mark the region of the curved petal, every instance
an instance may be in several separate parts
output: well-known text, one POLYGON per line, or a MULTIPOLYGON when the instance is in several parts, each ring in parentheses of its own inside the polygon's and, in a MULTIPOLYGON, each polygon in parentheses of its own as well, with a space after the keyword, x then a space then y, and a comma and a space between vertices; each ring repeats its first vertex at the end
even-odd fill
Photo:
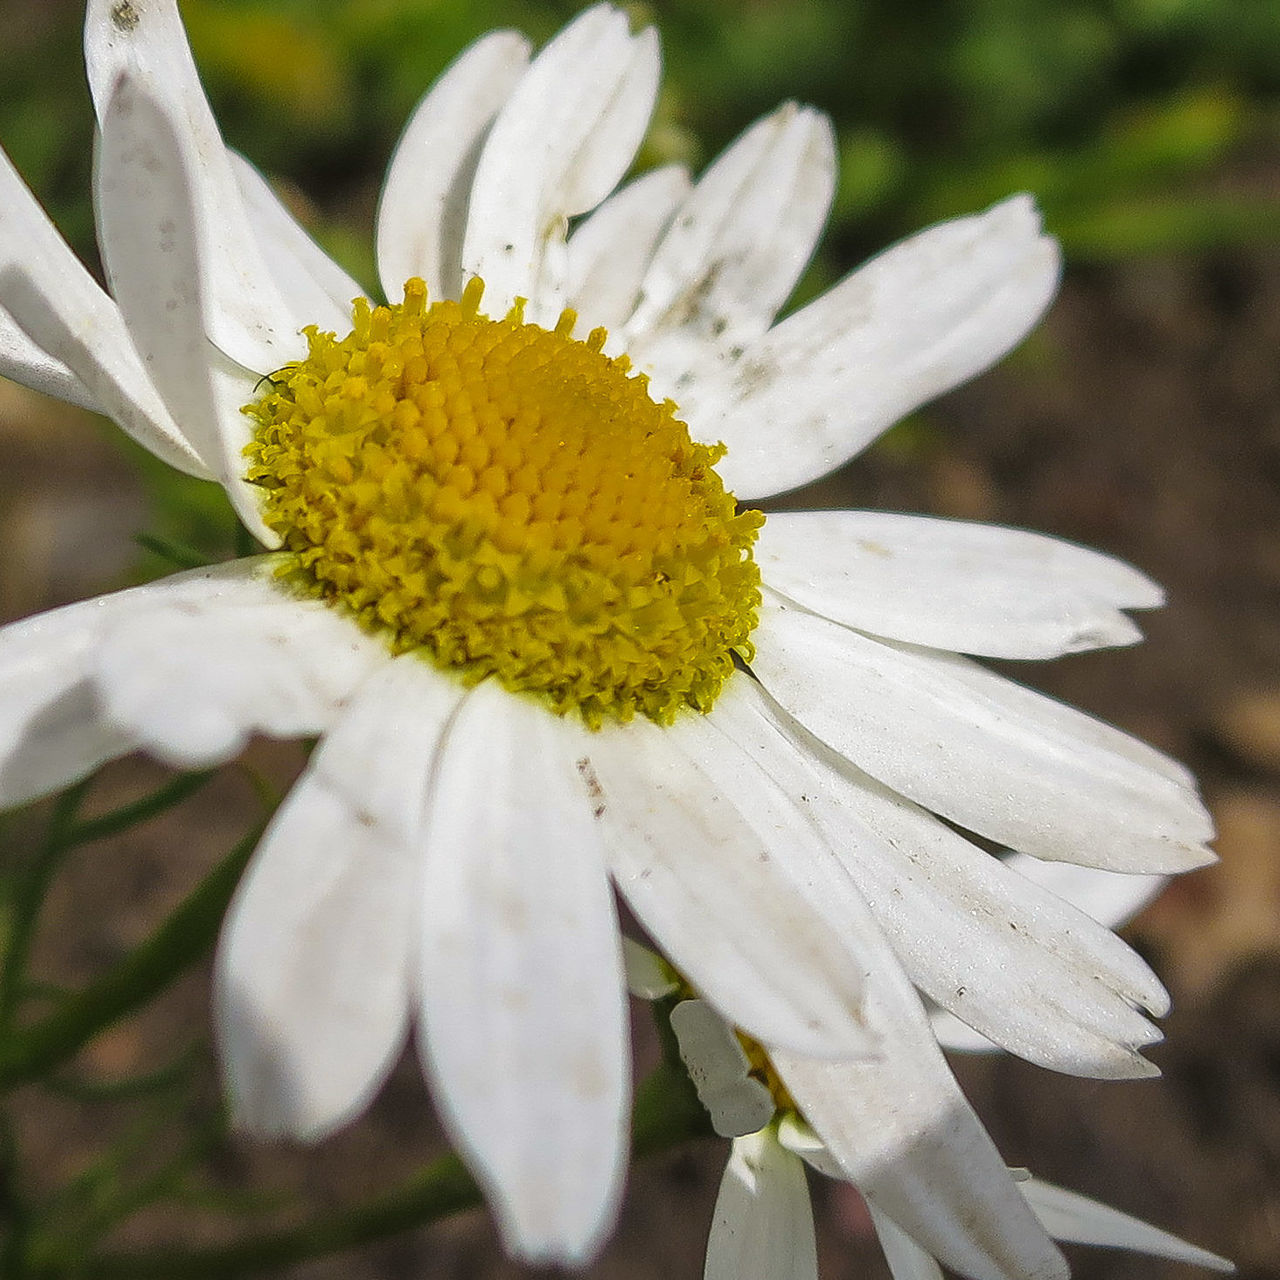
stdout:
POLYGON ((863 1019, 863 944, 838 916, 853 888, 843 872, 831 883, 832 858, 820 836, 762 768, 714 728, 715 717, 685 713, 667 728, 644 721, 600 729, 587 744, 578 766, 595 800, 615 882, 631 907, 676 966, 725 1017, 757 1037, 799 1046, 806 1052, 839 1056, 875 1050, 875 1030, 863 1019))
POLYGON ((991 525, 870 511, 807 511, 769 515, 754 552, 768 586, 816 613, 868 633, 938 649, 1003 658, 1044 658, 1139 640, 1140 632, 1119 609, 1157 607, 1164 595, 1147 577, 1112 557, 1033 532, 991 525))
MULTIPOLYGON (((149 81, 183 155, 196 237, 204 270, 203 311, 207 334, 230 358, 260 375, 278 369, 299 355, 298 330, 310 317, 294 315, 280 295, 256 242, 225 147, 200 84, 175 0, 133 0, 126 6, 111 0, 89 0, 85 28, 85 57, 91 93, 100 124, 104 122, 121 76, 149 81)), ((98 176, 112 176, 104 157, 98 176)), ((120 282, 111 271, 113 293, 120 282)))
POLYGON ((904 414, 981 372, 1018 344, 1039 318, 1056 291, 1061 263, 1057 243, 1041 234, 1038 215, 1029 197, 1018 196, 978 215, 939 224, 882 253, 746 348, 735 365, 698 399, 704 408, 690 424, 697 439, 727 443, 728 455, 717 467, 726 485, 744 501, 779 493, 818 478, 848 460, 904 414))
POLYGON ((0 629, 0 809, 20 805, 52 793, 84 777, 107 760, 128 753, 132 748, 130 737, 103 720, 86 675, 107 612, 119 607, 119 597, 103 597, 48 612, 0 629))
POLYGON ((103 259, 113 279, 116 297, 133 339, 153 381, 169 409, 226 490, 244 525, 269 549, 281 541, 262 521, 260 490, 246 482, 244 450, 252 430, 241 408, 251 397, 258 378, 228 361, 207 339, 203 315, 208 302, 208 265, 198 232, 195 181, 173 117, 153 86, 126 72, 102 112, 98 211, 103 259))
POLYGON ((874 1208, 882 1211, 941 1262, 973 1280, 1067 1280, 1067 1265, 1022 1200, 994 1145, 957 1086, 933 1038, 927 1018, 902 974, 882 970, 868 989, 871 1000, 886 1003, 876 1024, 885 1028, 879 1056, 854 1063, 822 1062, 769 1050, 775 1068, 845 1178, 854 1183, 874 1208))
POLYGON ((704 1280, 817 1280, 818 1271, 812 1211, 802 1161, 779 1144, 772 1129, 735 1139, 720 1185, 708 1242, 704 1280))
MULTIPOLYGON (((690 179, 684 167, 673 165, 649 171, 616 192, 584 219, 568 239, 565 290, 565 304, 576 309, 586 328, 601 326, 618 331, 635 310, 642 278, 658 240, 690 188, 690 179)), ((625 343, 616 338, 607 349, 622 349, 625 343)))
POLYGON ((103 411, 80 379, 61 361, 49 355, 28 336, 7 313, 0 309, 0 376, 10 379, 40 393, 99 413, 103 411))
POLYGON ((450 65, 423 98, 409 119, 392 158, 378 206, 376 231, 378 270, 386 298, 396 301, 409 277, 424 279, 430 299, 459 298, 462 287, 462 251, 470 192, 482 144, 495 115, 506 101, 528 64, 529 42, 516 32, 495 30, 474 43, 450 65))
POLYGON ((749 682, 723 695, 715 711, 729 732, 757 759, 768 760, 771 774, 786 791, 803 798, 807 810, 865 900, 912 981, 927 994, 1015 1053, 1053 1069, 1104 1077, 1148 1075, 1155 1069, 1135 1052, 1160 1036, 1134 1006, 1167 1012, 1168 995, 1145 963, 1115 935, 1021 876, 921 810, 856 771, 775 711, 749 682))
POLYGON ((241 562, 178 574, 137 588, 109 594, 42 613, 0 629, 0 809, 26 803, 70 785, 109 759, 125 754, 138 745, 133 733, 105 716, 91 676, 104 635, 117 623, 167 607, 183 608, 219 590, 220 584, 253 571, 241 562))
MULTIPOLYGON (((86 397, 71 396, 75 401, 109 414, 127 433, 162 460, 189 474, 206 477, 209 472, 174 422, 143 367, 116 305, 99 287, 50 222, 5 155, 0 150, 0 299, 20 330, 55 361, 53 365, 26 365, 41 381, 27 381, 22 365, 10 362, 3 372, 36 387, 56 394, 76 388, 65 383, 63 368, 85 390, 86 397)), ((12 353, 25 363, 32 359, 31 344, 19 341, 12 353)))
POLYGON ((1125 874, 1061 862, 1046 862, 1028 855, 1014 852, 1002 859, 1006 867, 1050 892, 1109 929, 1119 929, 1147 906, 1169 882, 1168 876, 1125 874))
POLYGON ((625 1167, 629 1055, 621 948, 597 825, 574 768, 586 731, 490 680, 469 691, 447 733, 430 802, 422 899, 421 1042, 441 1116, 490 1198, 509 1249, 524 1261, 583 1265, 595 1254, 616 1214, 625 1167))
POLYGON ((653 372, 659 394, 671 394, 688 412, 697 381, 714 371, 727 351, 760 338, 791 293, 810 258, 825 222, 835 184, 835 140, 829 119, 817 112, 788 102, 750 127, 702 175, 658 244, 643 279, 637 307, 627 326, 627 348, 639 366, 653 372))
POLYGON ((720 1017, 708 1003, 699 999, 681 1000, 670 1012, 670 1026, 676 1037, 680 1055, 699 1100, 707 1112, 714 1132, 723 1137, 737 1137, 758 1132, 774 1117, 776 1106, 770 1090, 763 1082, 751 1074, 751 1063, 734 1029, 720 1017))
POLYGON ((1035 1178, 1030 1178, 1018 1183, 1019 1189, 1044 1226, 1056 1239, 1085 1244, 1128 1249, 1222 1272, 1235 1271, 1234 1263, 1109 1206, 1035 1178))
POLYGON ((163 761, 179 768, 205 767, 235 757, 255 731, 282 738, 327 731, 354 690, 390 659, 385 646, 341 613, 317 600, 297 598, 273 576, 273 559, 255 561, 233 562, 235 569, 210 577, 178 599, 158 596, 150 607, 134 609, 104 629, 90 669, 106 719, 163 761))
POLYGON ((305 316, 321 330, 332 330, 342 335, 351 329, 352 300, 366 293, 307 233, 276 195, 263 175, 244 157, 234 152, 227 152, 233 173, 260 249, 280 293, 287 300, 294 315, 305 316))
POLYGON ((400 1054, 408 1032, 417 922, 414 904, 428 784, 439 736, 462 691, 411 654, 387 665, 361 688, 351 706, 314 754, 307 770, 276 815, 242 880, 228 914, 217 955, 214 1002, 224 1072, 236 1124, 261 1134, 318 1140, 363 1111, 400 1054))
POLYGON ((943 1280, 941 1269, 935 1259, 923 1249, 886 1214, 868 1204, 874 1228, 894 1280, 943 1280))
POLYGON ((471 195, 463 254, 464 273, 484 279, 486 312, 501 316, 519 296, 529 300, 528 320, 552 323, 563 305, 566 219, 598 205, 624 175, 644 134, 656 97, 660 62, 656 34, 651 27, 632 37, 625 14, 600 4, 584 12, 548 43, 532 64, 497 117, 481 151, 471 195))
POLYGON ((874 640, 800 609, 765 603, 756 635, 757 652, 752 668, 772 696, 813 735, 877 780, 965 828, 1040 857, 1133 872, 1186 871, 1214 860, 1202 843, 1213 833, 1208 817, 1193 790, 1132 754, 1108 748, 1105 736, 1092 734, 1088 717, 1058 709, 1041 717, 1025 691, 958 658, 874 640))

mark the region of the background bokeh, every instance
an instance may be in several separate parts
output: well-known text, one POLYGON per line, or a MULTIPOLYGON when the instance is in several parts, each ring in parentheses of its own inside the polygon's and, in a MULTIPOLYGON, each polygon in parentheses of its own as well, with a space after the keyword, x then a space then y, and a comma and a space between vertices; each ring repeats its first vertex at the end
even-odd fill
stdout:
MULTIPOLYGON (((640 167, 678 159, 699 167, 753 118, 789 96, 828 110, 838 125, 842 172, 831 227, 798 296, 810 296, 876 249, 931 221, 980 208, 1016 189, 1035 192, 1068 257, 1063 294, 1042 329, 1002 367, 897 427, 867 455, 803 495, 814 506, 865 505, 1027 525, 1128 557, 1169 587, 1170 606, 1149 618, 1143 647, 1009 670, 1151 740, 1196 768, 1221 829, 1222 866, 1179 882, 1129 930, 1176 996, 1166 1044, 1153 1051, 1165 1081, 1114 1085, 1064 1079, 1010 1060, 962 1060, 959 1073, 1010 1162, 1110 1201, 1237 1259, 1245 1276, 1280 1275, 1280 422, 1280 4, 1262 0, 675 0, 630 8, 662 30, 667 78, 640 167)), ((404 1063, 369 1118, 315 1151, 265 1147, 225 1134, 208 1052, 207 972, 180 981, 152 1008, 100 1037, 56 1080, 14 1094, 0 1129, 0 1273, 15 1276, 13 1240, 32 1230, 135 1248, 205 1243, 335 1210, 413 1170, 442 1145, 412 1063, 404 1063)), ((372 287, 370 229, 380 175, 403 121, 422 90, 465 43, 493 25, 515 25, 542 41, 580 5, 492 0, 187 0, 181 5, 205 81, 228 139, 265 169, 320 242, 372 287)), ((215 558, 234 552, 233 521, 218 489, 166 474, 106 424, 0 381, 0 617, 6 619, 165 571, 186 547, 215 558)), ((36 941, 37 1002, 90 979, 137 942, 256 819, 256 787, 284 786, 303 760, 300 748, 262 742, 185 806, 157 821, 78 852, 53 883, 36 941)), ((0 140, 86 262, 97 269, 88 199, 93 130, 78 48, 82 6, 74 0, 0 0, 0 140)), ((589 1276, 696 1278, 724 1149, 709 1141, 638 1167, 618 1236, 589 1276)), ((359 1253, 293 1268, 295 1280, 516 1276, 482 1214, 474 1213, 359 1253)), ((825 1280, 882 1273, 856 1196, 815 1183, 825 1280)), ((0 827, 0 925, 31 858, 48 809, 37 807, 0 827)), ((103 810, 164 780, 155 765, 131 759, 103 772, 89 802, 103 810)), ((1173 1276, 1184 1269, 1149 1259, 1073 1250, 1081 1277, 1173 1276)), ((655 1053, 641 1008, 636 1032, 641 1056, 655 1053)))

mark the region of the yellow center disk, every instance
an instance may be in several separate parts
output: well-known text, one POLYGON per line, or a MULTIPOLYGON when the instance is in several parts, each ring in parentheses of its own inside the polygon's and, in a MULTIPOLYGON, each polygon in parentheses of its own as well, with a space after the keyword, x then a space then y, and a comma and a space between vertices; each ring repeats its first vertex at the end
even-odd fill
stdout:
POLYGON ((268 523, 292 554, 285 572, 305 589, 347 609, 363 626, 389 635, 394 651, 417 650, 471 684, 492 675, 512 690, 537 693, 558 713, 576 710, 590 727, 640 714, 668 724, 682 706, 709 710, 738 654, 749 660, 760 595, 751 547, 764 516, 739 512, 712 467, 724 451, 694 443, 670 400, 657 405, 626 359, 603 355, 603 329, 581 342, 570 337, 576 317, 565 311, 554 332, 523 322, 521 304, 500 321, 479 313, 483 284, 473 279, 460 302, 428 303, 423 282, 408 281, 403 304, 373 309, 359 298, 346 339, 307 328, 308 357, 273 374, 267 393, 244 409, 257 423, 248 478, 266 491, 268 523))

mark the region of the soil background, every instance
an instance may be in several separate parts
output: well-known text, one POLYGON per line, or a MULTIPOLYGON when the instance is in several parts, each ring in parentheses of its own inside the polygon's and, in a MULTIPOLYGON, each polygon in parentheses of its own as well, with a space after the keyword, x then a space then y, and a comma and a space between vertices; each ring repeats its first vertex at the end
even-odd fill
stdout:
MULTIPOLYGON (((810 504, 918 511, 1027 526, 1096 546, 1133 561, 1168 587, 1168 608, 1143 617, 1144 645, 1008 670, 1155 743, 1195 768, 1219 824, 1222 865, 1179 881, 1129 928, 1128 936, 1153 962, 1175 995, 1165 1043, 1152 1051, 1164 1081, 1107 1084, 1063 1078, 1003 1057, 958 1059, 958 1074, 1010 1163, 1113 1203, 1237 1260, 1244 1277, 1280 1276, 1280 521, 1280 252, 1158 260, 1071 274, 1044 328, 1014 360, 928 409, 926 448, 889 441, 804 495, 810 504)), ((146 523, 144 496, 102 424, 3 383, 0 399, 0 610, 5 620, 116 584, 137 560, 133 534, 146 523)), ((245 777, 231 769, 174 815, 79 853, 55 887, 39 941, 37 972, 59 982, 84 982, 134 945, 245 830, 253 804, 245 777)), ((397 1180, 443 1147, 415 1066, 406 1060, 367 1118, 313 1151, 215 1139, 203 1153, 197 1183, 215 1192, 255 1190, 250 1216, 261 1223, 316 1215, 397 1180)), ((586 1274, 594 1280, 697 1278, 725 1145, 709 1141, 636 1167, 617 1236, 586 1274)), ((218 1102, 207 1054, 193 1090, 159 1128, 140 1140, 135 1104, 82 1102, 41 1089, 26 1089, 16 1103, 26 1185, 50 1190, 91 1169, 109 1142, 133 1133, 138 1165, 163 1159, 206 1126, 218 1102)), ((512 1277, 528 1274, 502 1257, 489 1219, 479 1211, 350 1255, 293 1268, 290 1280, 431 1280, 512 1277)), ((183 980, 154 1007, 97 1040, 74 1067, 80 1078, 104 1079, 161 1065, 208 1038, 208 975, 203 970, 183 980)), ((849 1190, 814 1181, 824 1280, 884 1275, 863 1207, 849 1190)), ((225 1214, 194 1200, 187 1208, 143 1211, 111 1243, 131 1247, 210 1242, 231 1235, 225 1214)), ((1070 1248, 1082 1280, 1181 1277, 1186 1268, 1144 1257, 1070 1248)), ((158 782, 161 770, 132 759, 105 770, 93 800, 103 808, 158 782)), ((254 766, 284 784, 303 761, 299 748, 259 742, 249 754, 254 766)), ((655 1054, 645 1010, 635 1010, 641 1066, 655 1054)), ((24 831, 11 825, 6 839, 19 848, 24 831)))

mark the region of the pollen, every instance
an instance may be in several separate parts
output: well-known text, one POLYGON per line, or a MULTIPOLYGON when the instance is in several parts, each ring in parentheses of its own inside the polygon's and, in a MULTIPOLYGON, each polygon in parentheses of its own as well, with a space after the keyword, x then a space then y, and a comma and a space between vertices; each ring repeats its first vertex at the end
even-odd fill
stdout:
POLYGON ((357 298, 349 336, 306 329, 308 357, 271 374, 260 397, 244 408, 255 424, 248 479, 264 491, 266 524, 281 536, 287 554, 281 571, 300 589, 345 610, 364 628, 384 635, 395 653, 414 651, 469 684, 493 676, 511 690, 538 696, 558 714, 578 714, 589 727, 642 715, 666 725, 684 708, 707 712, 739 658, 749 662, 760 600, 759 573, 750 551, 764 516, 738 508, 714 469, 725 448, 695 443, 672 401, 657 402, 626 358, 605 356, 602 328, 575 340, 576 315, 565 310, 553 331, 524 321, 522 302, 497 321, 481 313, 483 283, 473 279, 460 300, 429 303, 423 281, 410 279, 401 304, 374 307, 357 298))

